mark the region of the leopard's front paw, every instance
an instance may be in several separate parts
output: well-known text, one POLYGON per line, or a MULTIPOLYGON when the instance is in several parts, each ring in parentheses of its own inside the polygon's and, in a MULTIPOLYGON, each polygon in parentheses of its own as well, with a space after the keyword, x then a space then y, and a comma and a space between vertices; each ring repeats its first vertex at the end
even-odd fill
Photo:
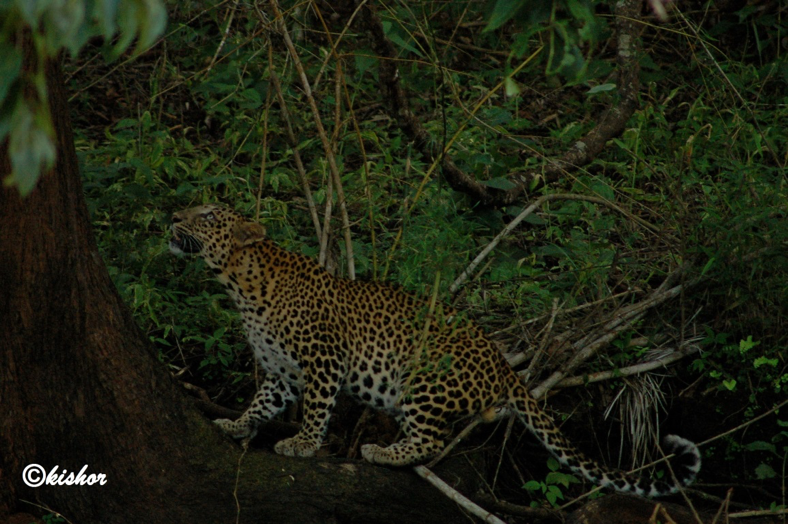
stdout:
POLYGON ((309 457, 313 456, 320 446, 319 442, 308 440, 297 435, 293 437, 279 441, 274 447, 274 449, 277 454, 293 457, 309 457))
POLYGON ((241 419, 234 421, 227 419, 217 419, 212 422, 217 425, 227 434, 236 439, 253 438, 256 433, 256 428, 254 428, 247 422, 241 419))

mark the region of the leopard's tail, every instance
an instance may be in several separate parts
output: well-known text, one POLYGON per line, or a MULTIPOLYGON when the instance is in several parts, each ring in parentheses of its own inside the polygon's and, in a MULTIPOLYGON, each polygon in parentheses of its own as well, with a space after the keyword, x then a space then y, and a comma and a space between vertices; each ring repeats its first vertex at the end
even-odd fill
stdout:
MULTIPOLYGON (((618 491, 634 493, 646 497, 656 497, 669 495, 678 492, 681 487, 672 481, 658 480, 604 467, 577 450, 560 431, 550 416, 545 413, 520 381, 516 380, 510 391, 509 404, 526 426, 561 463, 597 485, 612 488, 618 491)), ((675 457, 671 460, 671 466, 677 480, 684 486, 692 484, 701 466, 701 457, 697 446, 689 440, 670 434, 663 439, 663 451, 667 454, 674 453, 675 457)))

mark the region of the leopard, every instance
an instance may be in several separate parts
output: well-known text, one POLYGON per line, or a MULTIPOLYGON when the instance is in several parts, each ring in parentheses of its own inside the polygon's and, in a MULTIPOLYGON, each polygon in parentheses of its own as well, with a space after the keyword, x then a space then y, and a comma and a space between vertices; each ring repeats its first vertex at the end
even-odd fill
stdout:
POLYGON ((266 235, 265 226, 222 204, 206 204, 173 213, 169 246, 172 253, 200 256, 226 290, 239 311, 246 337, 264 376, 247 410, 237 420, 221 419, 213 421, 233 439, 254 438, 259 427, 302 398, 303 421, 296 435, 275 443, 274 452, 291 457, 313 457, 326 436, 329 419, 341 391, 365 404, 390 413, 399 422, 401 439, 389 445, 365 444, 360 449, 363 459, 374 464, 395 467, 418 465, 436 457, 445 448, 454 423, 477 416, 487 423, 512 412, 562 465, 603 487, 647 497, 671 495, 694 481, 702 463, 699 449, 691 440, 668 434, 662 442, 676 462, 671 480, 661 480, 604 466, 577 449, 535 399, 499 349, 477 324, 450 306, 422 298, 390 284, 335 277, 310 257, 284 249, 266 235))

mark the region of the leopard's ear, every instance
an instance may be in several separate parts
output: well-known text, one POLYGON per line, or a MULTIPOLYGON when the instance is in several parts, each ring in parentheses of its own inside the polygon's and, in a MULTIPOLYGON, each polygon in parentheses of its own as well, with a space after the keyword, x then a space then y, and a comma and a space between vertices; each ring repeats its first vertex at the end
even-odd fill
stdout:
POLYGON ((261 224, 254 222, 244 222, 235 226, 233 230, 233 235, 237 246, 242 247, 264 239, 266 233, 265 229, 261 224))

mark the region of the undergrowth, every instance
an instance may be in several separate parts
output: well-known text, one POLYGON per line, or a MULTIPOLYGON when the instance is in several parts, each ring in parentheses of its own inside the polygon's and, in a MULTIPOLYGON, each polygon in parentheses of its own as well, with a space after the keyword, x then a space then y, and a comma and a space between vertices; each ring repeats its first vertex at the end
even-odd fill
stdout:
MULTIPOLYGON (((675 15, 665 24, 644 23, 640 106, 625 130, 591 163, 567 174, 555 185, 533 188, 529 198, 504 208, 488 208, 451 189, 385 111, 378 76, 379 61, 361 27, 353 26, 338 46, 342 67, 331 50, 351 11, 318 3, 309 8, 294 6, 288 17, 300 56, 313 88, 340 170, 349 213, 353 253, 358 279, 384 279, 426 296, 439 272, 440 294, 480 322, 511 352, 549 349, 549 337, 580 327, 590 331, 609 313, 640 300, 682 267, 682 281, 704 280, 620 336, 582 371, 588 373, 628 366, 661 346, 680 347, 691 339, 700 351, 677 364, 679 380, 653 382, 669 397, 680 392, 698 406, 717 406, 720 422, 684 430, 698 440, 757 416, 783 397, 788 387, 785 168, 788 145, 788 67, 779 40, 788 28, 785 8, 770 4, 760 13, 748 5, 730 13, 708 6, 675 15), (616 203, 617 209, 587 201, 558 200, 545 204, 501 243, 457 295, 447 290, 483 247, 536 196, 554 192, 588 195, 616 203)), ((322 212, 328 198, 329 167, 295 71, 277 35, 265 32, 265 17, 253 6, 238 2, 234 18, 227 3, 170 2, 168 36, 138 60, 102 65, 88 52, 70 65, 70 85, 86 194, 100 248, 118 290, 172 372, 206 389, 217 402, 240 405, 250 397, 254 372, 232 304, 198 259, 176 259, 167 252, 169 215, 196 203, 221 201, 253 217, 258 209, 270 236, 287 249, 317 257, 319 244, 270 76, 272 69, 280 78, 317 209, 322 212)), ((594 37, 573 36, 563 48, 567 57, 582 53, 582 68, 560 69, 547 31, 523 34, 514 23, 484 33, 484 14, 458 3, 409 2, 379 8, 388 36, 400 52, 399 70, 415 111, 435 142, 446 146, 455 164, 490 187, 506 189, 512 175, 541 165, 585 135, 602 109, 616 103, 609 5, 596 3, 594 37), (505 77, 506 85, 473 110, 505 77)), ((750 433, 735 433, 705 449, 708 463, 722 462, 739 471, 736 482, 759 482, 773 495, 785 481, 786 419, 784 412, 750 433)), ((336 212, 328 257, 338 274, 345 272, 347 253, 336 212)), ((549 476, 525 484, 554 503, 569 483, 549 476)), ((548 357, 528 375, 534 384, 554 371, 548 357)), ((600 403, 629 387, 619 377, 594 401, 600 403)), ((554 12, 553 31, 572 20, 554 12)), ((601 414, 605 406, 582 409, 601 414)))

